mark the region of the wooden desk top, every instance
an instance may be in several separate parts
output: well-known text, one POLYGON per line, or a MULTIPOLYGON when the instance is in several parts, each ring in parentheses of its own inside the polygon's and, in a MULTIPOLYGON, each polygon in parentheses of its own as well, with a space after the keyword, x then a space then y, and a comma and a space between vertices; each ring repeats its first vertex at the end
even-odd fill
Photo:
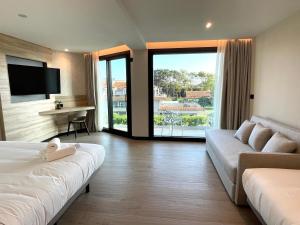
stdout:
POLYGON ((52 115, 66 113, 73 112, 84 111, 91 110, 95 109, 95 106, 81 106, 77 107, 65 107, 61 109, 48 110, 46 111, 39 112, 39 115, 43 116, 46 115, 52 115))

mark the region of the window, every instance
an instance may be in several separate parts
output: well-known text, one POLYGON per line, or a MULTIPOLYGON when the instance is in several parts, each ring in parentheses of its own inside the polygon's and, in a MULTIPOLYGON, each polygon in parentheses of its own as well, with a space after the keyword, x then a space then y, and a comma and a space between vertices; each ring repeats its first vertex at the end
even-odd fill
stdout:
POLYGON ((99 118, 103 121, 102 122, 104 129, 113 133, 122 134, 131 136, 131 118, 130 89, 130 56, 129 51, 128 53, 124 53, 114 56, 101 57, 99 62, 100 80, 100 89, 99 93, 103 96, 98 97, 103 99, 100 104, 100 107, 106 107, 102 116, 100 112, 99 118))
POLYGON ((150 135, 153 137, 174 137, 205 138, 205 129, 212 126, 214 113, 214 99, 215 77, 216 60, 217 56, 216 52, 216 48, 204 48, 193 50, 167 50, 149 51, 149 57, 150 75, 149 82, 152 87, 149 93, 151 106, 150 107, 150 135))

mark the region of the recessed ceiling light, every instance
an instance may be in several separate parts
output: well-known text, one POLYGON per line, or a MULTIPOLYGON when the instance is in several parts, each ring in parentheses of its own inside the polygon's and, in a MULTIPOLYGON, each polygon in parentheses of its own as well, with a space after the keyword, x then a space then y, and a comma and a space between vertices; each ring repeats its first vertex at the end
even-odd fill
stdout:
POLYGON ((22 18, 26 18, 29 17, 25 14, 20 13, 20 14, 17 15, 22 18))
POLYGON ((66 48, 66 49, 63 50, 66 52, 68 52, 70 50, 66 48))
POLYGON ((212 22, 207 22, 205 26, 207 28, 205 29, 210 29, 212 26, 213 25, 212 22))

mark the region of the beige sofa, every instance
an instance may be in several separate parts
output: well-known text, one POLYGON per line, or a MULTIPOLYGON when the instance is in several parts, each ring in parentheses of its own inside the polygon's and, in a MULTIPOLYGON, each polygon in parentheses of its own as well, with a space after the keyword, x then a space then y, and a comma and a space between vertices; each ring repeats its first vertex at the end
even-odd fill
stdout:
POLYGON ((248 145, 244 144, 234 137, 235 130, 228 130, 214 129, 206 131, 206 149, 232 201, 233 201, 238 205, 247 205, 247 198, 242 185, 242 175, 246 168, 277 168, 300 169, 300 153, 300 141, 300 130, 295 129, 270 119, 254 116, 252 116, 251 121, 262 124, 263 126, 271 128, 275 133, 277 130, 289 138, 297 142, 298 148, 296 153, 268 153, 256 152, 248 145))

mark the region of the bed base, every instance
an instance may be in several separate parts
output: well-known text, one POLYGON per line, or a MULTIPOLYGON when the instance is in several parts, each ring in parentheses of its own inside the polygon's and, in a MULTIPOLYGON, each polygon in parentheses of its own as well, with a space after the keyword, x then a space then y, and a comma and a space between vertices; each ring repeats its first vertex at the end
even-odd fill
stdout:
POLYGON ((90 177, 85 184, 83 184, 80 188, 66 203, 63 207, 54 217, 47 225, 58 225, 58 222, 59 220, 70 206, 81 194, 85 192, 85 193, 89 193, 90 192, 90 188, 89 183, 90 181, 100 169, 99 167, 98 169, 94 171, 94 172, 90 177))
POLYGON ((254 207, 248 198, 247 197, 247 202, 250 207, 254 213, 257 218, 258 218, 262 225, 268 225, 266 223, 260 214, 254 207))

